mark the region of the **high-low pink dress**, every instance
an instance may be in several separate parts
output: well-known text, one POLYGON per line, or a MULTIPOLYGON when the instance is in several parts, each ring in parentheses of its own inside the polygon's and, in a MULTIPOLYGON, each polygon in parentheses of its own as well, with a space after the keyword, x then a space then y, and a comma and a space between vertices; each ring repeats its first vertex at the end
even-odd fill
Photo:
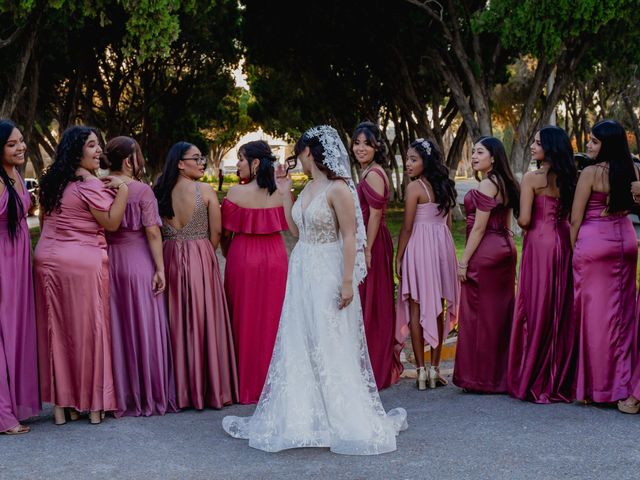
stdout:
POLYGON ((195 206, 191 220, 179 231, 165 221, 162 228, 164 240, 163 250, 167 284, 169 321, 176 382, 178 407, 201 409, 206 407, 221 408, 238 400, 238 384, 235 355, 231 325, 217 258, 209 237, 208 209, 202 198, 200 184, 196 182, 195 206))
MULTIPOLYGON (((367 346, 378 390, 397 383, 403 370, 400 354, 403 345, 396 338, 397 323, 394 300, 393 243, 390 233, 385 221, 385 217, 389 196, 389 190, 385 182, 384 192, 381 196, 362 178, 357 187, 357 191, 365 225, 369 224, 370 208, 383 210, 379 229, 371 250, 371 265, 364 280, 359 287, 367 346)), ((372 169, 369 173, 374 172, 384 178, 384 174, 376 169, 372 169)))
POLYGON ((457 276, 457 265, 455 247, 451 233, 447 225, 447 216, 438 213, 438 204, 432 201, 428 190, 422 180, 418 180, 427 192, 429 202, 417 205, 412 232, 402 259, 402 275, 398 291, 398 306, 397 310, 400 339, 405 340, 409 334, 409 299, 420 304, 420 322, 425 342, 435 348, 439 343, 437 318, 443 311, 443 298, 446 302, 446 316, 444 324, 444 338, 446 339, 450 329, 456 323, 460 301, 460 286, 457 276))
POLYGON ((226 259, 225 278, 225 287, 233 328, 239 383, 239 403, 246 404, 257 403, 263 388, 272 355, 285 294, 288 266, 287 252, 281 232, 288 229, 283 208, 243 208, 228 200, 222 202, 222 223, 225 230, 233 232, 233 236, 226 259))
POLYGON ((22 203, 24 215, 18 223, 15 240, 10 237, 8 229, 8 217, 7 204, 9 195, 6 188, 0 196, 0 278, 0 433, 16 427, 20 421, 39 414, 40 408, 36 345, 36 330, 29 230, 26 217, 31 204, 29 193, 20 177, 22 192, 18 192, 22 203))
POLYGON ((109 297, 109 270, 105 232, 92 215, 90 208, 105 212, 109 211, 114 197, 98 178, 87 176, 81 180, 70 182, 64 190, 60 209, 44 217, 43 230, 34 254, 37 329, 40 382, 43 401, 62 407, 72 407, 80 411, 112 411, 117 409, 112 367, 109 297))

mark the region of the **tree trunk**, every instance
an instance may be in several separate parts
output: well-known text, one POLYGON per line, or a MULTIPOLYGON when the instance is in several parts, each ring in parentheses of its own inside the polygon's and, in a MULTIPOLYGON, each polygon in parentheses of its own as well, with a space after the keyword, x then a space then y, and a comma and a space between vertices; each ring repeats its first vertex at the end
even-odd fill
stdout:
POLYGON ((636 142, 636 151, 640 153, 640 126, 639 122, 638 117, 635 112, 632 104, 627 93, 623 91, 622 97, 625 108, 630 118, 636 142))
POLYGON ((24 86, 25 74, 36 42, 37 34, 37 23, 29 32, 24 42, 24 45, 14 65, 7 71, 12 72, 8 79, 8 83, 2 103, 0 106, 0 117, 5 118, 12 117, 17 106, 25 90, 24 86))

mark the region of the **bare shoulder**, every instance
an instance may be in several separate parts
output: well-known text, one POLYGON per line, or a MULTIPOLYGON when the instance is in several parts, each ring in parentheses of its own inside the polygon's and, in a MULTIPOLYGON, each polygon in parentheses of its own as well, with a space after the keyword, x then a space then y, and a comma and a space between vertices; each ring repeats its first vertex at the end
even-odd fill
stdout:
POLYGON ((215 191, 211 185, 207 183, 201 182, 200 185, 200 190, 203 197, 203 198, 207 199, 208 202, 214 202, 215 204, 219 203, 218 200, 217 195, 215 191))
POLYGON ((231 186, 227 192, 226 197, 229 200, 235 202, 242 194, 241 190, 243 186, 239 184, 238 184, 231 186))
POLYGON ((338 198, 342 198, 351 197, 352 193, 350 188, 345 181, 338 180, 334 180, 332 184, 327 193, 328 197, 338 198))
POLYGON ((478 190, 482 193, 489 196, 494 197, 498 194, 498 188, 490 179, 486 178, 481 181, 479 185, 478 190))
POLYGON ((376 166, 372 168, 366 176, 364 180, 367 183, 371 186, 377 191, 383 191, 386 184, 385 177, 386 179, 386 174, 382 168, 376 166), (375 170, 382 173, 384 177, 377 173, 374 173, 374 169, 375 170))

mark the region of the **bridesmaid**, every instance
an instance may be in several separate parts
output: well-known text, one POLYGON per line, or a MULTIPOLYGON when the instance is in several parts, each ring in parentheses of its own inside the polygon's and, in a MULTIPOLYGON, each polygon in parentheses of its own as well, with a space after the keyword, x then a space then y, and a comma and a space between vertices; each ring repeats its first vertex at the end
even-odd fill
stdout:
MULTIPOLYGON (((94 424, 100 423, 102 411, 115 411, 117 407, 112 370, 109 300, 109 270, 105 232, 117 230, 124 215, 128 193, 128 185, 120 179, 108 177, 105 184, 93 175, 99 166, 101 150, 96 130, 85 126, 74 126, 65 131, 56 150, 54 161, 42 177, 40 195, 41 213, 44 217, 42 233, 34 255, 35 273, 36 305, 40 383, 43 400, 54 404, 54 420, 57 425, 65 424, 65 408, 90 412, 90 421, 94 424), (115 200, 110 188, 117 190, 115 200)), ((71 419, 77 418, 77 412, 70 411, 71 419)))
POLYGON ((406 188, 404 220, 398 243, 398 252, 396 260, 396 268, 400 282, 398 293, 398 316, 402 338, 406 338, 410 328, 411 338, 417 366, 418 390, 425 390, 428 382, 431 389, 448 383, 440 374, 439 365, 443 342, 456 320, 460 297, 460 287, 456 274, 456 258, 455 247, 451 233, 451 210, 456 204, 455 184, 449 177, 449 172, 442 162, 442 156, 432 141, 417 138, 410 146, 407 153, 406 173, 414 180, 406 188), (424 342, 431 344, 431 366, 427 372, 424 366, 424 342))
POLYGON ((116 416, 147 416, 176 411, 176 394, 164 292, 165 286, 164 266, 162 252, 161 222, 155 197, 150 187, 137 179, 144 166, 144 158, 137 142, 129 137, 121 136, 108 141, 101 159, 101 168, 110 170, 110 174, 127 184, 129 192, 125 213, 118 231, 107 235, 110 276, 110 297, 113 359, 117 404, 116 416))
POLYGON ((197 147, 186 142, 179 142, 170 149, 161 175, 154 190, 159 204, 159 211, 163 222, 162 231, 165 242, 163 249, 168 291, 169 320, 176 381, 178 408, 192 407, 200 410, 206 407, 219 408, 238 400, 238 385, 231 326, 215 249, 220 241, 221 229, 220 205, 213 189, 207 184, 197 182, 204 174, 206 159, 197 147))
POLYGON ((2 164, 0 170, 0 250, 2 257, 0 264, 0 433, 14 435, 27 433, 30 429, 19 422, 39 413, 41 408, 38 384, 34 298, 30 257, 30 238, 26 217, 31 204, 29 193, 16 168, 25 163, 26 146, 20 130, 9 120, 0 120, 0 152, 2 164))
POLYGON ((511 171, 503 144, 494 137, 481 137, 474 146, 472 156, 472 166, 480 183, 478 189, 472 189, 465 195, 464 204, 467 217, 467 242, 458 267, 458 275, 462 283, 458 339, 453 380, 454 384, 468 391, 490 393, 503 393, 507 391, 507 368, 508 352, 515 298, 515 283, 516 249, 509 230, 511 222, 511 211, 517 216, 519 211, 519 186, 511 171))
POLYGON ((627 214, 634 204, 630 184, 637 179, 624 128, 613 120, 604 120, 593 126, 586 154, 597 162, 582 171, 578 181, 571 216, 571 240, 574 247, 573 263, 574 283, 574 309, 579 330, 576 398, 586 402, 611 403, 630 396, 633 354, 632 347, 636 334, 634 313, 637 252, 637 238, 632 224, 627 214))
POLYGON ((239 403, 246 404, 257 403, 263 388, 272 355, 285 293, 288 265, 287 251, 281 232, 288 229, 281 195, 272 195, 276 190, 274 167, 275 159, 268 144, 263 141, 252 141, 240 147, 237 166, 241 184, 231 187, 222 205, 223 251, 226 255, 225 287, 232 323, 238 370, 239 388, 239 403), (269 288, 247 288, 251 284, 265 286, 269 288))
POLYGON ((364 319, 365 332, 369 354, 378 389, 383 389, 397 382, 403 369, 400 359, 402 344, 395 339, 396 321, 394 302, 393 242, 385 221, 385 214, 389 198, 389 181, 384 170, 386 161, 384 147, 378 127, 370 122, 363 122, 356 127, 352 139, 352 151, 361 168, 360 180, 357 189, 367 235, 365 254, 367 266, 367 275, 359 287, 364 319))
POLYGON ((531 147, 531 157, 541 165, 539 169, 525 174, 521 186, 519 225, 526 232, 521 260, 515 311, 510 345, 507 382, 509 394, 516 398, 537 403, 570 402, 574 399, 575 350, 577 333, 572 310, 573 296, 570 232, 568 219, 577 180, 577 172, 569 139, 564 130, 554 126, 547 126, 537 132, 531 147))

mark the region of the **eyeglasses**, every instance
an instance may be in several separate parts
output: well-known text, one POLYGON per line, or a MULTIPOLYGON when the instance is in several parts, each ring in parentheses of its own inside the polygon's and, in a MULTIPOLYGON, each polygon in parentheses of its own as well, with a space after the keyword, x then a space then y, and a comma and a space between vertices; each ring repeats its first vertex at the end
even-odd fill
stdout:
POLYGON ((207 157, 203 156, 193 156, 195 157, 182 158, 182 160, 191 160, 195 161, 197 165, 206 165, 207 163, 207 157))
POLYGON ((295 154, 290 156, 285 159, 286 169, 287 174, 290 170, 291 170, 295 168, 297 164, 297 154, 296 156, 295 154))

